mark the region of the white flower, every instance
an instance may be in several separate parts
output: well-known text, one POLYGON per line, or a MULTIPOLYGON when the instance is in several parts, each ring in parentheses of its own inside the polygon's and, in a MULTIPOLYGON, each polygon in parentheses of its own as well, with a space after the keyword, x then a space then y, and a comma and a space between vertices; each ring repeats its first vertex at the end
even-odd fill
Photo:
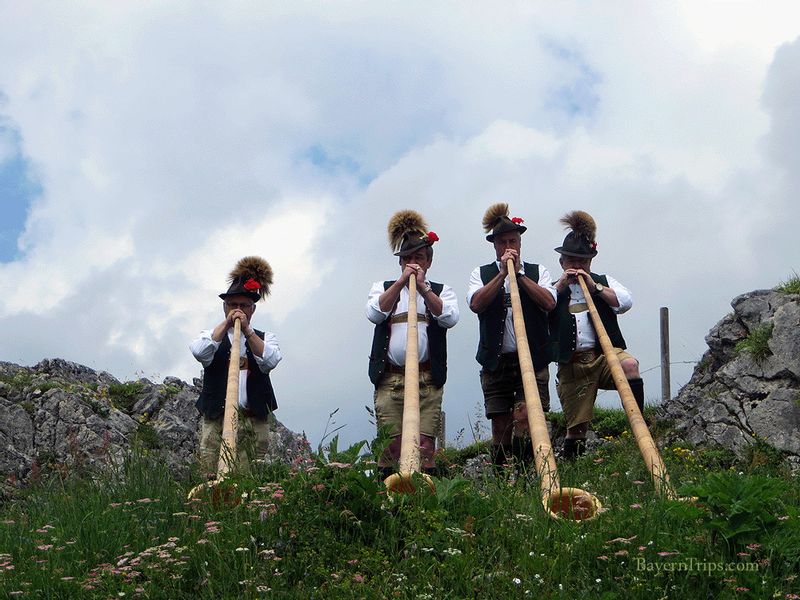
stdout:
POLYGON ((603 580, 601 578, 597 578, 595 581, 598 583, 599 583, 603 580))
POLYGON ((246 552, 247 550, 247 548, 241 547, 237 547, 235 550, 235 552, 246 552))
POLYGON ((462 551, 458 549, 452 548, 448 548, 443 551, 443 552, 450 555, 458 555, 462 554, 462 551))
POLYGON ((517 578, 513 578, 512 581, 513 583, 517 585, 521 584, 521 579, 517 578))

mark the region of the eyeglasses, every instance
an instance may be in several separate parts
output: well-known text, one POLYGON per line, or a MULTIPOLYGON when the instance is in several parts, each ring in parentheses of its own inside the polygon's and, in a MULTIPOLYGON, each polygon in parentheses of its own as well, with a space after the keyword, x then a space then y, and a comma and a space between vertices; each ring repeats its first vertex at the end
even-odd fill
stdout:
POLYGON ((251 308, 255 305, 252 302, 248 303, 245 302, 241 303, 231 302, 225 301, 224 303, 227 308, 231 309, 235 309, 246 310, 251 308))

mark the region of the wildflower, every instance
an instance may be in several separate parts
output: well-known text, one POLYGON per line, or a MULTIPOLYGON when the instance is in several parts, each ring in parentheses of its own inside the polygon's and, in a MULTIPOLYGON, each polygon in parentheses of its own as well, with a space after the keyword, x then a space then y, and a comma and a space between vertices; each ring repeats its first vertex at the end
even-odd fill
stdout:
POLYGON ((735 587, 735 591, 740 592, 746 592, 750 591, 750 588, 740 586, 736 588, 735 587))
POLYGON ((615 538, 606 542, 606 544, 617 543, 623 543, 628 544, 638 536, 635 535, 628 538, 620 537, 615 538))
POLYGON ((433 552, 434 550, 434 548, 428 548, 424 547, 420 549, 424 552, 433 552))
POLYGON ((44 545, 39 545, 38 544, 37 549, 44 551, 45 551, 49 550, 53 548, 53 545, 51 544, 48 544, 44 545))
POLYGON ((597 556, 598 561, 599 560, 608 561, 609 559, 609 557, 605 555, 599 555, 601 556, 597 556))
POLYGON ((757 543, 753 543, 746 546, 748 550, 757 550, 761 548, 763 546, 762 545, 757 543))
POLYGON ((454 555, 458 555, 462 554, 462 551, 458 549, 454 548, 448 548, 444 550, 443 549, 443 553, 453 556, 454 555))
POLYGON ((596 578, 596 583, 601 583, 602 579, 600 578, 596 578))
POLYGON ((634 509, 638 509, 642 508, 642 505, 638 503, 635 503, 630 505, 630 508, 634 509))
POLYGON ((247 550, 247 548, 243 547, 237 547, 235 550, 235 552, 246 552, 247 550))
POLYGON ((359 563, 358 559, 352 559, 347 561, 347 563, 350 565, 355 565, 359 563))
POLYGON ((521 584, 521 579, 516 577, 512 579, 512 582, 517 585, 521 584))
POLYGON ((353 577, 353 581, 357 583, 363 583, 365 580, 364 576, 359 573, 356 573, 353 577))
POLYGON ((262 592, 263 593, 271 591, 271 587, 265 585, 261 585, 256 587, 256 591, 258 592, 262 592))
POLYGON ((634 480, 632 483, 636 485, 644 485, 645 482, 641 480, 634 480))
POLYGON ((313 486, 312 485, 312 490, 316 492, 320 492, 324 490, 325 489, 325 485, 321 483, 313 486))
POLYGON ((186 516, 189 514, 186 512, 176 512, 171 514, 173 515, 171 516, 186 516))
POLYGON ((613 554, 616 556, 626 556, 628 555, 628 551, 626 550, 620 550, 616 552, 613 554))
POLYGON ((660 552, 657 552, 658 556, 663 557, 672 556, 680 554, 679 552, 675 551, 664 551, 660 552))

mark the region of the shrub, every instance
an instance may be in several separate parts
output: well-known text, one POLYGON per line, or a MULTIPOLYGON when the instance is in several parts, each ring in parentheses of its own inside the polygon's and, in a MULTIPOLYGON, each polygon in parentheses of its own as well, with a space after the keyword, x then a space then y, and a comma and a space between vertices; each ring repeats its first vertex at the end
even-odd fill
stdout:
POLYGON ((735 350, 738 352, 745 350, 750 353, 754 361, 758 364, 762 363, 766 358, 772 354, 768 344, 773 332, 773 324, 763 324, 750 332, 747 337, 736 344, 735 350))
POLYGON ((775 512, 782 510, 780 499, 787 493, 787 486, 783 481, 759 476, 744 477, 736 473, 710 473, 701 483, 684 487, 681 496, 698 497, 697 511, 701 524, 712 533, 712 537, 721 536, 726 542, 730 551, 734 551, 743 545, 757 540, 779 522, 775 512))
POLYGON ((796 273, 785 282, 781 282, 778 286, 774 289, 779 292, 791 294, 800 294, 800 277, 796 273))
POLYGON ((144 386, 141 382, 128 382, 117 384, 111 384, 108 390, 109 398, 114 406, 125 412, 130 412, 137 399, 138 394, 143 390, 144 386))

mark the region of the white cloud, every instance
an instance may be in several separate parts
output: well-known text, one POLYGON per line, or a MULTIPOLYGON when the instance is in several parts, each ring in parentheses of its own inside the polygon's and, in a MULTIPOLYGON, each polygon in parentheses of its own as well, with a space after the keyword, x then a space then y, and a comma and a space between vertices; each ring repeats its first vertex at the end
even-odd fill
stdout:
MULTIPOLYGON (((186 350, 191 335, 220 318, 217 299, 227 272, 242 254, 263 254, 276 270, 274 294, 257 310, 257 325, 277 332, 287 358, 274 374, 282 421, 319 439, 326 414, 339 407, 350 439, 371 434, 362 405, 372 403, 366 368, 371 329, 362 312, 370 282, 393 276, 398 267, 385 242, 385 224, 395 209, 418 207, 440 235, 432 276, 453 285, 463 300, 469 270, 492 257, 479 223, 491 202, 507 201, 529 226, 523 252, 556 272, 554 248, 564 238, 556 220, 572 207, 588 210, 598 219, 600 252, 596 265, 632 287, 637 306, 622 322, 631 348, 646 369, 657 364, 658 306, 671 306, 674 360, 696 360, 704 349, 703 337, 737 293, 774 284, 798 267, 787 231, 796 220, 798 124, 795 97, 798 41, 774 50, 797 36, 794 4, 772 4, 769 13, 749 2, 721 11, 714 3, 546 4, 464 5, 450 2, 384 5, 343 2, 333 4, 295 3, 265 8, 243 3, 204 5, 92 3, 64 6, 29 3, 6 8, 0 30, 0 91, 8 100, 1 109, 20 134, 21 150, 32 162, 44 191, 29 212, 20 259, 0 265, 0 359, 29 363, 56 354, 127 378, 136 374, 194 376, 198 369, 186 350), (328 159, 315 166, 313 152, 328 159)), ((450 334, 450 381, 445 393, 451 435, 473 417, 480 400, 475 354, 477 319, 462 305, 462 321, 450 334)), ((647 376, 648 395, 657 396, 657 370, 647 376)), ((690 371, 675 369, 675 381, 686 380, 690 371)))

